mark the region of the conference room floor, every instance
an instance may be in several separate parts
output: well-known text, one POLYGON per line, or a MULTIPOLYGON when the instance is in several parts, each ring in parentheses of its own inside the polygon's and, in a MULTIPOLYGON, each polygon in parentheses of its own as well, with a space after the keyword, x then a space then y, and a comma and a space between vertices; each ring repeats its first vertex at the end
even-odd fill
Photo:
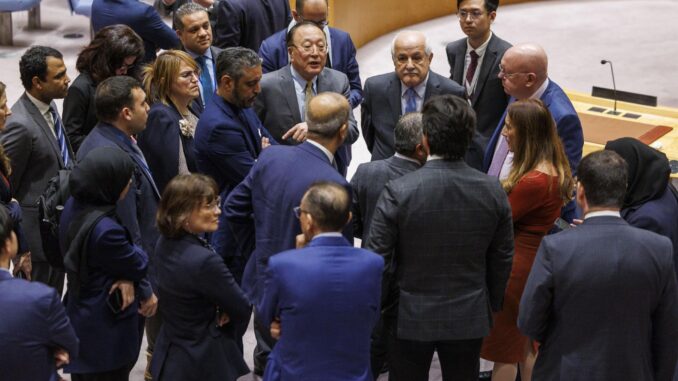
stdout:
MULTIPOLYGON (((550 58, 549 77, 566 89, 588 93, 593 85, 612 88, 609 67, 600 65, 601 58, 614 61, 618 89, 658 96, 659 106, 678 107, 678 73, 675 69, 675 59, 678 55, 678 43, 675 39, 675 17, 678 13, 678 0, 648 0, 641 2, 630 0, 573 0, 529 3, 501 7, 493 27, 494 32, 511 43, 536 42, 544 47, 550 58)), ((42 0, 42 30, 26 31, 27 12, 13 13, 15 47, 0 47, 0 80, 8 85, 7 94, 10 106, 16 101, 23 91, 19 78, 18 61, 25 48, 34 44, 49 45, 63 52, 71 79, 76 78, 75 61, 78 51, 89 42, 89 20, 83 16, 71 15, 66 0, 42 0), (68 39, 64 35, 78 33, 85 37, 68 39)), ((444 49, 447 43, 463 37, 455 16, 451 15, 409 27, 426 32, 434 53, 432 70, 447 76, 449 71, 444 49)), ((390 43, 395 33, 391 33, 375 40, 358 50, 358 56, 362 80, 374 75, 392 71, 393 67, 390 58, 390 43)), ((349 179, 358 164, 369 160, 369 154, 361 138, 353 147, 353 162, 349 170, 349 179)), ((146 360, 143 350, 130 379, 134 381, 142 380, 146 360)), ((246 360, 251 365, 254 336, 251 327, 245 337, 246 360)), ((434 360, 430 374, 430 380, 441 380, 440 368, 434 360)), ((355 115, 359 120, 360 114, 356 108, 355 115)), ((256 379, 246 375, 243 380, 256 379)), ((383 375, 378 379, 385 380, 387 376, 383 375)))

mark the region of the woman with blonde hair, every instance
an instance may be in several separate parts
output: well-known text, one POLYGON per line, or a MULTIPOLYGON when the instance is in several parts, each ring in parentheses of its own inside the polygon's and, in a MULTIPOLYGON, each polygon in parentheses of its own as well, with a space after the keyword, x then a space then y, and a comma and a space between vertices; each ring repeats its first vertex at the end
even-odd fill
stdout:
POLYGON ((148 114, 147 127, 138 137, 138 143, 145 156, 160 193, 169 181, 178 174, 187 174, 197 171, 194 153, 194 133, 200 114, 199 108, 193 101, 200 96, 199 82, 200 70, 196 62, 185 52, 177 50, 169 50, 160 54, 154 62, 143 69, 143 83, 151 106, 148 114))
POLYGON ((501 184, 508 194, 513 216, 515 249, 513 264, 504 299, 503 309, 494 315, 494 326, 483 342, 481 357, 495 362, 492 377, 493 381, 514 381, 519 367, 522 381, 530 381, 537 350, 529 338, 521 334, 517 327, 519 303, 539 245, 542 239, 549 231, 560 214, 561 208, 571 200, 574 186, 568 161, 554 121, 549 111, 540 100, 527 99, 512 103, 508 108, 502 135, 506 138, 509 148, 514 154, 512 167, 508 177, 501 184))

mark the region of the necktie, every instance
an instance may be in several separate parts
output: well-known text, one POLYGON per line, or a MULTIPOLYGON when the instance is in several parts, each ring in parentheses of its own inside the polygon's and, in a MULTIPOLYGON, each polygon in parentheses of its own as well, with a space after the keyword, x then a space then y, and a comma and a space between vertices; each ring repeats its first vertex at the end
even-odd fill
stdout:
POLYGON ((304 111, 304 115, 302 117, 305 122, 305 114, 308 109, 308 107, 309 103, 314 96, 313 89, 313 82, 309 80, 306 84, 305 89, 304 111))
POLYGON ((417 110, 416 99, 417 95, 414 89, 410 87, 406 90, 405 94, 406 100, 405 114, 418 111, 417 110))
POLYGON ((59 146, 62 159, 65 167, 67 167, 70 161, 70 157, 67 144, 62 121, 55 109, 51 105, 49 111, 54 121, 54 125, 55 133, 59 146))
POLYGON ((201 85, 203 90, 203 105, 206 105, 209 100, 214 92, 214 85, 207 66, 207 60, 205 56, 199 56, 196 60, 199 64, 201 69, 200 80, 201 85))
MULTIPOLYGON (((467 70, 465 87, 470 90, 472 85, 474 76, 477 68, 479 56, 473 49, 469 54, 470 54, 471 61, 467 70)), ((469 91, 469 95, 471 92, 473 91, 469 91)))
POLYGON ((488 170, 488 175, 492 176, 499 177, 502 167, 505 161, 508 154, 508 145, 506 140, 504 136, 500 136, 497 143, 499 145, 495 152, 490 166, 488 170))

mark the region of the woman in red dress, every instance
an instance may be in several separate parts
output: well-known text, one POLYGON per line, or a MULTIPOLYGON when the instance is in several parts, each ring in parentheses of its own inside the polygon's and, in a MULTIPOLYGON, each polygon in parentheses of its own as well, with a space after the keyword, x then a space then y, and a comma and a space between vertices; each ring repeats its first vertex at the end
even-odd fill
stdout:
POLYGON ((512 103, 508 108, 502 135, 506 138, 509 148, 514 154, 513 163, 508 178, 502 181, 502 185, 508 194, 514 225, 515 250, 510 278, 508 282, 502 310, 494 315, 494 327, 483 343, 480 357, 495 362, 492 377, 493 381, 514 381, 519 367, 522 381, 530 381, 537 350, 531 341, 517 330, 517 319, 520 300, 540 242, 560 215, 561 207, 571 199, 574 185, 568 162, 553 119, 549 111, 540 100, 527 99, 512 103))

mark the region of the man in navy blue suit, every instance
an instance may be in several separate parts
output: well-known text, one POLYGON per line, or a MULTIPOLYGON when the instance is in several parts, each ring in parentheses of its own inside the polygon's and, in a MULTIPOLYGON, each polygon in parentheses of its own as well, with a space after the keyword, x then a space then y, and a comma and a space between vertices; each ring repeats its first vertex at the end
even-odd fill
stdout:
POLYGON ((627 185, 627 165, 623 158, 611 151, 598 151, 586 156, 579 165, 576 199, 584 214, 584 223, 575 228, 544 238, 539 248, 520 302, 518 326, 522 332, 541 344, 532 377, 534 381, 547 380, 644 380, 669 381, 673 379, 678 350, 678 289, 673 264, 672 244, 668 238, 630 225, 619 216, 627 185))
MULTIPOLYGON (((581 123, 573 106, 566 94, 557 84, 548 78, 548 61, 546 53, 540 46, 533 44, 522 44, 509 48, 505 53, 501 61, 499 75, 505 92, 511 96, 510 103, 516 100, 527 99, 540 99, 549 110, 554 118, 557 129, 569 161, 572 174, 576 176, 576 169, 581 159, 584 140, 581 123)), ((506 140, 501 134, 504 124, 504 114, 495 130, 486 148, 483 165, 483 170, 490 175, 503 179, 507 177, 511 168, 514 153, 508 151, 506 140)), ((561 216, 569 222, 576 217, 575 202, 571 202, 562 209, 561 216)))
POLYGON ((69 363, 69 357, 78 357, 78 340, 56 290, 43 284, 13 278, 9 270, 10 261, 16 256, 18 244, 9 215, 4 208, 0 208, 0 311, 2 311, 2 323, 0 329, 0 379, 14 381, 59 380, 55 369, 69 363))
POLYGON ((94 0, 92 4, 91 20, 94 33, 107 26, 118 24, 125 24, 134 30, 142 39, 144 43, 145 55, 142 61, 137 64, 140 66, 144 63, 152 62, 156 57, 156 51, 159 49, 170 49, 175 48, 179 45, 179 41, 176 35, 169 26, 167 26, 153 7, 139 0, 94 0))
POLYGON ((215 43, 219 48, 224 48, 240 46, 255 50, 259 49, 261 42, 277 31, 285 27, 290 21, 291 17, 289 0, 221 0, 216 3, 215 43))
POLYGON ((344 186, 328 182, 319 182, 310 187, 295 210, 298 216, 302 233, 297 236, 297 249, 271 256, 266 270, 264 295, 258 307, 260 323, 265 327, 273 325, 273 333, 279 340, 270 355, 264 376, 265 381, 289 379, 304 380, 371 381, 370 362, 370 334, 380 314, 380 294, 383 259, 374 253, 353 247, 340 233, 351 220, 351 200, 344 186), (274 330, 281 330, 284 334, 278 335, 274 330))
MULTIPOLYGON (((254 249, 247 263, 242 284, 247 296, 255 306, 261 301, 263 289, 263 277, 268 260, 273 255, 295 247, 296 237, 300 232, 299 221, 295 218, 293 209, 300 204, 303 195, 310 185, 318 181, 333 181, 349 189, 349 185, 333 165, 334 152, 342 145, 348 134, 348 116, 351 109, 345 97, 335 93, 322 93, 310 100, 307 112, 308 134, 305 142, 295 146, 272 146, 263 151, 247 176, 230 194, 225 203, 224 212, 237 240, 254 237, 254 249)), ((260 327, 255 319, 255 333, 257 337, 257 347, 255 351, 255 373, 262 374, 265 367, 266 358, 274 342, 270 337, 268 327, 260 327)), ((344 231, 344 238, 352 242, 352 230, 349 223, 344 231)))
POLYGON ((349 102, 354 109, 362 102, 363 96, 358 64, 355 57, 356 49, 348 33, 328 26, 328 5, 327 0, 297 0, 292 13, 293 19, 287 28, 277 32, 262 42, 259 53, 263 60, 262 66, 264 73, 276 71, 288 65, 289 61, 288 50, 286 42, 286 36, 290 29, 299 22, 308 21, 315 23, 323 30, 326 36, 328 50, 326 66, 347 75, 350 85, 350 91, 349 102))
MULTIPOLYGON (((264 148, 275 141, 261 123, 252 108, 254 101, 261 89, 259 83, 262 77, 261 60, 255 52, 245 47, 226 48, 217 59, 216 75, 218 79, 217 93, 211 98, 197 125, 195 137, 195 152, 199 171, 210 176, 217 182, 222 200, 226 199, 235 186, 239 184, 247 175, 264 148)), ((221 214, 218 231, 213 234, 212 243, 217 253, 223 257, 237 281, 241 283, 244 266, 251 249, 244 246, 237 248, 234 237, 226 221, 225 215, 221 214)))

